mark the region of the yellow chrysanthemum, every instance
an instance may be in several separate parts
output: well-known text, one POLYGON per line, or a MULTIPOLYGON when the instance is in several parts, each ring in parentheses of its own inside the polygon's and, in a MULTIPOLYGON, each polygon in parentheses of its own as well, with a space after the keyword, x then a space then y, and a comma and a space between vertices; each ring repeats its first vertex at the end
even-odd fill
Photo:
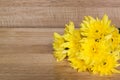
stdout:
POLYGON ((68 56, 70 57, 71 55, 71 57, 75 55, 76 53, 80 51, 80 42, 79 42, 81 39, 80 33, 79 29, 75 29, 74 26, 73 22, 71 22, 67 25, 66 26, 65 31, 64 38, 66 42, 65 44, 64 42, 64 46, 65 46, 69 49, 68 52, 68 56))
POLYGON ((68 48, 68 53, 67 51, 68 59, 70 63, 73 68, 78 70, 79 71, 86 71, 87 66, 85 65, 84 61, 78 58, 78 54, 80 50, 81 47, 80 42, 81 38, 80 31, 79 29, 75 29, 74 26, 73 22, 71 22, 67 25, 66 26, 65 31, 64 38, 66 42, 65 41, 64 46, 68 48))
POLYGON ((97 18, 95 20, 94 18, 90 16, 86 16, 85 18, 86 19, 82 21, 84 22, 80 24, 82 25, 79 26, 81 26, 80 30, 83 31, 80 33, 84 36, 89 37, 87 38, 92 38, 97 40, 101 40, 103 38, 108 35, 110 35, 111 31, 112 33, 114 29, 114 27, 115 26, 111 25, 111 21, 109 20, 107 15, 104 15, 102 19, 101 20, 97 18))
POLYGON ((97 56, 102 56, 102 55, 110 53, 109 43, 108 45, 106 41, 98 42, 97 42, 93 39, 85 39, 84 42, 81 43, 82 46, 80 47, 82 48, 80 52, 80 55, 81 59, 84 59, 86 63, 86 64, 90 64, 94 63, 94 62, 99 60, 99 57, 97 56))
POLYGON ((120 37, 119 30, 116 28, 112 33, 111 39, 110 37, 108 40, 109 45, 110 47, 110 51, 111 49, 110 53, 113 54, 117 55, 117 58, 120 58, 118 57, 120 53, 120 37))
POLYGON ((80 43, 79 42, 81 38, 80 33, 80 31, 74 28, 74 26, 73 22, 70 22, 67 26, 66 24, 65 32, 63 36, 58 35, 60 34, 54 33, 54 40, 53 47, 55 51, 54 52, 55 58, 56 56, 57 61, 61 61, 62 60, 67 56, 71 57, 70 56, 72 57, 73 56, 80 50, 80 43))
POLYGON ((69 58, 69 61, 72 63, 70 63, 73 68, 78 70, 78 72, 82 71, 86 71, 87 69, 87 64, 86 66, 85 61, 76 57, 71 57, 73 58, 69 58))
POLYGON ((96 62, 91 69, 93 74, 95 74, 99 73, 101 75, 109 75, 113 73, 120 73, 120 71, 119 71, 115 68, 119 66, 119 65, 117 61, 118 59, 115 58, 113 54, 108 54, 105 56, 103 56, 99 59, 102 61, 98 62, 96 60, 96 62))
POLYGON ((112 32, 112 35, 110 39, 108 40, 111 42, 108 42, 112 44, 110 44, 111 48, 111 51, 119 50, 120 48, 120 36, 119 31, 120 30, 116 29, 112 32))
POLYGON ((118 29, 113 25, 111 25, 111 21, 109 20, 107 15, 104 15, 102 19, 97 19, 99 18, 94 19, 94 18, 90 16, 86 16, 81 25, 80 29, 76 29, 74 28, 74 24, 75 23, 71 22, 68 24, 66 24, 66 26, 64 34, 62 36, 57 33, 54 33, 54 41, 53 45, 54 51, 54 56, 56 57, 57 61, 60 61, 66 58, 70 63, 73 68, 78 70, 79 71, 86 71, 90 72, 94 74, 107 75, 109 75, 113 73, 120 73, 120 71, 116 68, 120 65, 118 61, 120 60, 120 35, 118 29))
POLYGON ((54 40, 53 47, 55 51, 54 52, 54 56, 56 57, 57 61, 59 61, 63 60, 66 56, 67 51, 65 50, 64 46, 61 46, 64 44, 64 40, 63 36, 59 35, 58 33, 54 33, 54 40))

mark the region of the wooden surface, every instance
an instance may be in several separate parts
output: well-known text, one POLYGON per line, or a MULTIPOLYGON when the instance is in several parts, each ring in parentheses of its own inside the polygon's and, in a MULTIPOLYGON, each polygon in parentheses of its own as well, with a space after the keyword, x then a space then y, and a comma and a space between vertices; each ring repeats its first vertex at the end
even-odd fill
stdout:
POLYGON ((101 76, 96 75, 92 75, 86 72, 83 72, 79 73, 75 70, 72 69, 66 61, 60 62, 56 62, 55 58, 53 57, 52 50, 52 45, 51 45, 53 41, 53 32, 57 32, 61 33, 63 32, 63 28, 1 28, 0 31, 0 80, 119 80, 120 78, 120 74, 115 74, 111 76, 99 77, 101 76))
POLYGON ((66 61, 60 62, 58 64, 53 56, 52 44, 53 40, 53 32, 55 32, 62 33, 64 29, 64 25, 70 21, 74 21, 77 28, 78 26, 79 28, 79 24, 84 17, 84 16, 89 15, 95 17, 97 16, 101 18, 105 13, 107 14, 115 25, 120 28, 120 0, 0 0, 0 80, 119 80, 120 78, 120 74, 114 74, 111 76, 107 76, 101 77, 97 75, 92 75, 86 72, 83 72, 79 73, 75 70, 72 69, 66 61))
POLYGON ((120 27, 120 23, 119 25, 120 19, 120 15, 119 17, 120 11, 120 0, 73 0, 75 1, 71 0, 0 0, 0 27, 28 27, 32 28, 35 27, 41 28, 52 27, 64 27, 64 24, 69 22, 71 20, 75 22, 77 27, 79 26, 79 24, 85 15, 90 15, 96 17, 96 16, 100 17, 104 15, 106 13, 117 27, 120 27))

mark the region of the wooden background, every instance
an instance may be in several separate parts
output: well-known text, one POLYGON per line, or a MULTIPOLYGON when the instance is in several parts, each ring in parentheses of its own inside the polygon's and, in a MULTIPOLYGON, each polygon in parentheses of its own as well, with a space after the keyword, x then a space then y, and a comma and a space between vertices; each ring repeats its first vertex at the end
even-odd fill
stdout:
POLYGON ((41 28, 46 28, 51 27, 49 28, 60 27, 64 27, 64 24, 69 22, 71 20, 75 22, 77 27, 85 15, 90 15, 96 17, 96 16, 100 17, 104 15, 102 14, 106 14, 105 13, 109 15, 110 19, 112 19, 113 23, 118 27, 120 26, 120 16, 119 18, 120 10, 120 0, 73 0, 75 1, 71 0, 0 0, 0 26, 3 27, 29 27, 33 28, 34 27, 41 28))
POLYGON ((72 69, 66 61, 61 62, 57 63, 54 58, 52 54, 52 52, 53 32, 55 32, 62 33, 64 28, 65 23, 67 23, 71 20, 75 22, 76 27, 79 27, 79 24, 85 15, 90 15, 95 17, 97 16, 102 17, 104 13, 108 14, 113 23, 118 27, 120 27, 120 0, 0 0, 0 80, 119 80, 120 78, 120 74, 114 74, 111 76, 107 76, 101 77, 97 75, 92 75, 86 72, 80 73, 79 73, 75 70, 72 69))

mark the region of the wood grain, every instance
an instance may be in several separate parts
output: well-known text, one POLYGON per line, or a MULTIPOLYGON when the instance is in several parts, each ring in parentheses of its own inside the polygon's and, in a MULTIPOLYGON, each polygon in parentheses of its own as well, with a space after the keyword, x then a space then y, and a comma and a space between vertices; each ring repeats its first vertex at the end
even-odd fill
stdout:
POLYGON ((106 13, 110 18, 113 22, 114 25, 115 23, 117 27, 120 27, 120 16, 119 18, 120 10, 120 0, 84 0, 48 0, 0 0, 0 27, 12 27, 31 28, 35 28, 35 27, 39 28, 44 27, 44 28, 49 27, 61 27, 63 28, 65 24, 69 22, 70 21, 74 21, 77 27, 79 26, 79 24, 83 18, 84 16, 89 15, 96 17, 96 16, 101 17, 106 13))
POLYGON ((18 53, 23 53, 23 54, 27 52, 28 53, 39 53, 44 54, 53 52, 52 51, 52 46, 51 42, 52 44, 53 32, 57 31, 60 32, 64 29, 60 29, 58 28, 56 29, 52 28, 54 29, 50 28, 44 29, 45 28, 40 29, 42 28, 33 29, 35 28, 27 28, 29 29, 25 28, 26 29, 18 28, 19 29, 15 28, 1 28, 0 31, 0 53, 6 53, 11 54, 16 53, 20 54, 18 53))
POLYGON ((120 74, 114 74, 111 76, 107 76, 101 77, 97 75, 92 75, 86 72, 83 72, 79 73, 75 70, 72 69, 66 61, 58 62, 57 63, 55 59, 53 56, 52 41, 53 43, 53 32, 57 32, 62 34, 62 33, 64 29, 64 25, 70 21, 76 22, 75 23, 76 27, 79 27, 79 24, 86 15, 90 15, 94 17, 96 17, 97 16, 101 18, 106 12, 110 18, 116 26, 120 28, 120 0, 68 0, 0 0, 0 80, 119 80, 120 78, 120 74))
POLYGON ((94 16, 92 17, 96 17, 97 16, 101 18, 105 13, 108 14, 108 15, 113 22, 112 23, 116 25, 118 27, 120 27, 120 15, 119 17, 120 12, 120 8, 95 8, 97 7, 93 8, 75 7, 4 7, 0 8, 0 27, 14 27, 35 28, 35 27, 40 28, 55 27, 55 28, 59 27, 63 28, 65 24, 69 22, 70 21, 76 22, 75 23, 78 28, 81 21, 84 17, 84 16, 89 15, 94 16))
POLYGON ((0 31, 0 80, 119 80, 120 78, 120 74, 114 74, 111 76, 107 76, 101 77, 97 75, 92 75, 86 72, 83 72, 79 73, 75 70, 72 69, 66 61, 58 62, 56 62, 54 56, 53 58, 52 50, 53 32, 57 32, 62 34, 63 30, 63 28, 1 28, 0 31))
POLYGON ((73 0, 75 1, 71 0, 0 0, 0 7, 9 7, 7 6, 12 7, 16 7, 23 6, 21 7, 25 6, 23 7, 29 7, 27 6, 32 7, 36 6, 45 7, 82 7, 80 6, 85 7, 120 7, 120 0, 114 0, 116 1, 112 0, 73 0))

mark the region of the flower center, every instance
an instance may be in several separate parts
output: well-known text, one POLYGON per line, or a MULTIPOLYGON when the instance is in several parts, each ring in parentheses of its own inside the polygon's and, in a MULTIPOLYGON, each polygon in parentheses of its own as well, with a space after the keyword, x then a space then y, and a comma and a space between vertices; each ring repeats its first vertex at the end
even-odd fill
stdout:
POLYGON ((98 33, 100 31, 97 30, 94 32, 98 33))

